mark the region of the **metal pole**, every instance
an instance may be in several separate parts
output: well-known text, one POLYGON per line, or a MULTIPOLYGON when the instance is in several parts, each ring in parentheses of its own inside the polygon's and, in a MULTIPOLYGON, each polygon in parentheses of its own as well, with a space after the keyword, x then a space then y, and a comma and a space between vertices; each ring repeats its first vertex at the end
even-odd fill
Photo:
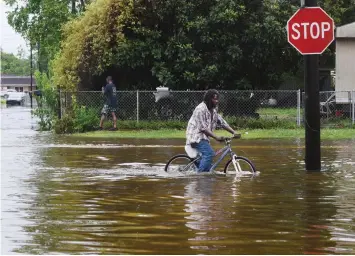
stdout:
MULTIPOLYGON (((320 136, 320 111, 319 88, 319 54, 315 54, 313 55, 305 55, 304 58, 305 75, 304 73, 305 89, 305 146, 306 148, 305 157, 306 171, 321 171, 320 136)), ((305 7, 313 7, 317 6, 317 0, 305 0, 305 7)))
POLYGON ((32 44, 30 41, 30 105, 32 110, 33 106, 33 97, 32 93, 33 94, 32 90, 34 89, 32 89, 33 83, 33 68, 32 51, 32 44))
POLYGON ((301 91, 300 88, 297 92, 297 126, 300 126, 301 124, 301 119, 300 121, 301 117, 301 91))
POLYGON ((137 101, 136 105, 137 103, 137 108, 136 119, 138 124, 139 122, 139 92, 137 89, 136 93, 136 97, 137 101))
POLYGON ((62 115, 61 99, 61 93, 60 86, 58 86, 58 111, 57 109, 58 113, 58 119, 61 119, 62 115))
POLYGON ((352 91, 352 99, 351 97, 352 101, 352 125, 354 125, 355 123, 355 91, 352 91))
POLYGON ((38 53, 37 61, 37 65, 39 72, 43 72, 42 71, 40 60, 40 44, 38 41, 37 46, 37 55, 38 53))

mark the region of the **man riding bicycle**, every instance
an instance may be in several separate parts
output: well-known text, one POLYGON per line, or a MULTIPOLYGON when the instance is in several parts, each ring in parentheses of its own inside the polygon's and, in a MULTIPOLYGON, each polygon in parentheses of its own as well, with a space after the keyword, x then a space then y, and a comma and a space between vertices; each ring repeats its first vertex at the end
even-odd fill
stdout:
POLYGON ((186 145, 191 147, 197 149, 201 155, 201 159, 198 165, 198 172, 208 172, 212 164, 212 161, 215 154, 210 144, 209 136, 218 141, 223 141, 224 138, 216 135, 212 132, 216 129, 217 125, 221 126, 222 128, 231 133, 236 137, 240 137, 240 134, 236 135, 235 131, 231 128, 223 118, 218 114, 216 109, 218 104, 219 94, 217 90, 211 89, 205 93, 203 101, 196 107, 188 123, 186 134, 186 145))

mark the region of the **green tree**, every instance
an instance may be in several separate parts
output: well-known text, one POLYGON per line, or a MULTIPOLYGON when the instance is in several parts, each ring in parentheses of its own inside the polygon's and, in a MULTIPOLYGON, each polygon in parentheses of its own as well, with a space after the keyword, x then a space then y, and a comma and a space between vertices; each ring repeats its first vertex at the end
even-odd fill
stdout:
POLYGON ((92 4, 87 12, 81 17, 68 23, 64 31, 64 39, 61 52, 55 62, 55 75, 57 83, 75 88, 77 84, 88 89, 99 88, 97 77, 102 77, 109 73, 113 74, 121 88, 153 89, 158 85, 166 85, 174 89, 198 88, 203 90, 207 85, 225 89, 262 88, 275 87, 286 67, 295 67, 294 54, 287 45, 285 23, 294 10, 292 6, 272 1, 258 1, 224 0, 216 1, 198 0, 194 1, 178 0, 135 1, 123 0, 98 0, 92 4))
POLYGON ((48 63, 59 49, 61 37, 61 27, 69 20, 85 11, 86 5, 91 1, 87 0, 29 0, 25 2, 20 0, 4 0, 7 5, 13 7, 13 11, 9 12, 8 19, 9 24, 28 41, 38 52, 39 70, 48 71, 48 63))
MULTIPOLYGON (((48 69, 49 61, 53 59, 54 79, 55 84, 69 89, 100 89, 106 75, 111 74, 121 89, 153 89, 160 84, 175 89, 185 89, 190 88, 203 89, 209 86, 226 89, 277 89, 285 74, 299 75, 303 57, 286 41, 286 22, 299 7, 299 1, 273 0, 194 0, 97 0, 88 5, 88 1, 66 0, 28 0, 24 7, 18 7, 9 16, 10 24, 32 42, 39 46, 38 54, 42 71, 48 69)), ((353 0, 323 0, 318 2, 334 19, 337 26, 353 21, 355 12, 353 0)), ((322 56, 322 63, 334 63, 334 47, 330 47, 322 56)), ((8 4, 17 5, 17 0, 5 0, 8 4)))
POLYGON ((6 75, 12 75, 29 76, 30 74, 30 59, 26 58, 19 58, 14 55, 14 54, 3 52, 3 50, 1 50, 1 74, 6 75))

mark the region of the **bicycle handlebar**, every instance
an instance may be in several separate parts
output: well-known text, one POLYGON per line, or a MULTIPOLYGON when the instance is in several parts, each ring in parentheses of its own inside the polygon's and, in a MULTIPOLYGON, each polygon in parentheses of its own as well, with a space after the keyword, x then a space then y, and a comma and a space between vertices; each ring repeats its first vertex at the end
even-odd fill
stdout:
POLYGON ((241 138, 241 134, 234 134, 236 135, 232 136, 232 138, 236 139, 240 139, 241 138))
POLYGON ((241 138, 241 134, 235 134, 234 136, 228 137, 222 137, 223 139, 222 138, 221 142, 224 141, 226 143, 230 142, 232 139, 240 139, 241 138))

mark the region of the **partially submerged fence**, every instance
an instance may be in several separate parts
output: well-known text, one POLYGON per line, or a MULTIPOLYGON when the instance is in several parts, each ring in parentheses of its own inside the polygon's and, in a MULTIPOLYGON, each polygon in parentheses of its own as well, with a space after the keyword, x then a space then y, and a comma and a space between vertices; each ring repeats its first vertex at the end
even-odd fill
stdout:
MULTIPOLYGON (((251 91, 220 91, 219 107, 218 111, 226 118, 236 118, 266 120, 279 120, 293 123, 299 126, 303 125, 304 99, 304 93, 298 90, 251 91)), ((203 99, 204 91, 117 91, 117 97, 118 109, 117 114, 120 120, 151 121, 158 120, 169 121, 188 121, 194 109, 203 99)), ((320 105, 321 123, 323 127, 346 127, 355 124, 354 109, 355 95, 355 91, 339 92, 332 91, 330 92, 320 92, 320 105)), ((100 115, 101 110, 105 102, 105 97, 101 91, 62 92, 60 94, 61 114, 65 113, 66 109, 70 106, 74 99, 78 106, 84 106, 87 108, 94 109, 100 115)))

